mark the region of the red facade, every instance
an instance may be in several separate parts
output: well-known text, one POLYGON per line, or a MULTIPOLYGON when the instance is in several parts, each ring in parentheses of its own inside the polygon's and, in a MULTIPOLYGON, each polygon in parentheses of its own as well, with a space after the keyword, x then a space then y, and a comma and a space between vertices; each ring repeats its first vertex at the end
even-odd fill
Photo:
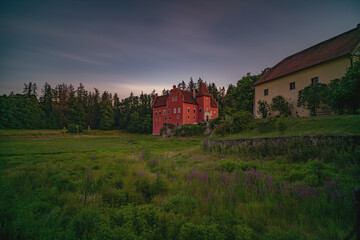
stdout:
POLYGON ((208 91, 205 84, 201 82, 198 93, 180 90, 174 85, 169 95, 157 96, 156 94, 153 104, 153 135, 159 135, 164 123, 170 123, 178 126, 186 124, 193 124, 195 123, 209 121, 218 117, 218 104, 208 91))

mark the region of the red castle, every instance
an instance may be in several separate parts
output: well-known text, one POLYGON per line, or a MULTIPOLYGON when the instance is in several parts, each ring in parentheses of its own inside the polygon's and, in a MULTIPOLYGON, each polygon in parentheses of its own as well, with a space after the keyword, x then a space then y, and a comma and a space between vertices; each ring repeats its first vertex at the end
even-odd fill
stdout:
POLYGON ((200 122, 205 122, 218 117, 218 104, 206 87, 205 83, 201 82, 198 92, 196 94, 193 88, 193 92, 181 90, 174 85, 169 95, 160 96, 156 95, 153 104, 153 135, 160 135, 160 130, 163 126, 164 123, 170 123, 177 126, 188 124, 192 124, 200 122))

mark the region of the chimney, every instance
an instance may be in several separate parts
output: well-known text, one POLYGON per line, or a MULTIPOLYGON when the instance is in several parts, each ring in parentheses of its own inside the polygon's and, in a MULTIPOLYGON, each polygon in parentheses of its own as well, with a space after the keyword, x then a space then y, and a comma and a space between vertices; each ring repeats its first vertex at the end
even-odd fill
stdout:
POLYGON ((195 88, 193 88, 193 97, 195 100, 195 88))

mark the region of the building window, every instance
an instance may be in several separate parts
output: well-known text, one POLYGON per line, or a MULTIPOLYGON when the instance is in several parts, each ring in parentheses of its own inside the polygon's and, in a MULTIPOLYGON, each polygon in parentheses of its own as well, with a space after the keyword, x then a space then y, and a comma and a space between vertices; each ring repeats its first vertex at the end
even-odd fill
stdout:
POLYGON ((171 119, 170 115, 168 119, 171 120, 171 119))
POLYGON ((155 122, 157 122, 157 118, 155 118, 155 122))
POLYGON ((181 116, 177 115, 177 119, 181 118, 179 117, 181 116))
POLYGON ((172 97, 172 102, 174 102, 174 97, 172 97))
POLYGON ((163 110, 163 115, 166 115, 166 110, 163 110))
POLYGON ((295 88, 295 82, 291 82, 290 85, 290 90, 296 89, 295 88))
POLYGON ((314 85, 318 84, 318 77, 315 77, 311 79, 311 84, 314 85))
POLYGON ((267 89, 265 89, 264 92, 264 96, 267 96, 269 94, 269 90, 267 89))
POLYGON ((195 115, 193 118, 195 119, 195 115))
POLYGON ((178 107, 178 113, 180 113, 180 107, 178 107))
POLYGON ((159 118, 159 122, 161 122, 161 118, 159 118))
POLYGON ((179 123, 177 123, 177 126, 179 126, 179 123))
POLYGON ((165 120, 167 120, 167 117, 165 117, 165 120))
POLYGON ((171 109, 168 109, 168 113, 171 114, 171 109))
POLYGON ((190 113, 190 108, 188 107, 187 111, 188 109, 188 113, 190 113))
POLYGON ((175 101, 177 101, 177 97, 175 95, 175 101))
POLYGON ((155 111, 155 115, 157 116, 157 111, 155 111))
POLYGON ((196 113, 195 107, 193 110, 193 113, 196 113))
POLYGON ((214 112, 214 116, 216 116, 216 112, 214 112))
POLYGON ((201 114, 202 109, 200 107, 199 111, 201 114))
POLYGON ((190 119, 190 116, 186 117, 189 119, 190 119))
POLYGON ((174 114, 176 114, 176 108, 174 108, 173 112, 174 110, 174 114))

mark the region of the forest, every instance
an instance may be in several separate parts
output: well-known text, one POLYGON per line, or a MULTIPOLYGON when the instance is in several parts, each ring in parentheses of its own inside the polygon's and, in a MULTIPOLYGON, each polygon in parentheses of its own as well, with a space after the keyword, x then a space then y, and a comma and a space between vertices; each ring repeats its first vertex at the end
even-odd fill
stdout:
MULTIPOLYGON (((22 94, 16 94, 12 92, 8 95, 0 96, 0 128, 5 129, 57 129, 68 128, 73 125, 77 125, 79 129, 98 129, 102 130, 115 129, 121 129, 135 133, 151 133, 152 129, 152 103, 156 93, 154 89, 151 93, 141 93, 138 97, 131 93, 129 97, 120 100, 117 93, 112 94, 107 91, 101 92, 94 87, 94 91, 87 91, 82 83, 76 88, 71 84, 69 85, 64 83, 56 85, 54 88, 47 83, 41 88, 40 94, 36 83, 24 83, 24 88, 22 94)), ((217 87, 215 83, 206 83, 209 91, 219 103, 220 113, 227 112, 234 112, 241 109, 252 111, 252 102, 253 94, 243 94, 246 92, 253 92, 253 84, 261 75, 250 75, 250 73, 236 86, 229 84, 226 92, 225 87, 217 87)), ((176 85, 179 89, 186 90, 197 89, 199 84, 203 81, 200 77, 196 82, 191 78, 187 84, 183 81, 176 85)), ((159 95, 164 94, 168 94, 170 90, 164 89, 159 95)))

